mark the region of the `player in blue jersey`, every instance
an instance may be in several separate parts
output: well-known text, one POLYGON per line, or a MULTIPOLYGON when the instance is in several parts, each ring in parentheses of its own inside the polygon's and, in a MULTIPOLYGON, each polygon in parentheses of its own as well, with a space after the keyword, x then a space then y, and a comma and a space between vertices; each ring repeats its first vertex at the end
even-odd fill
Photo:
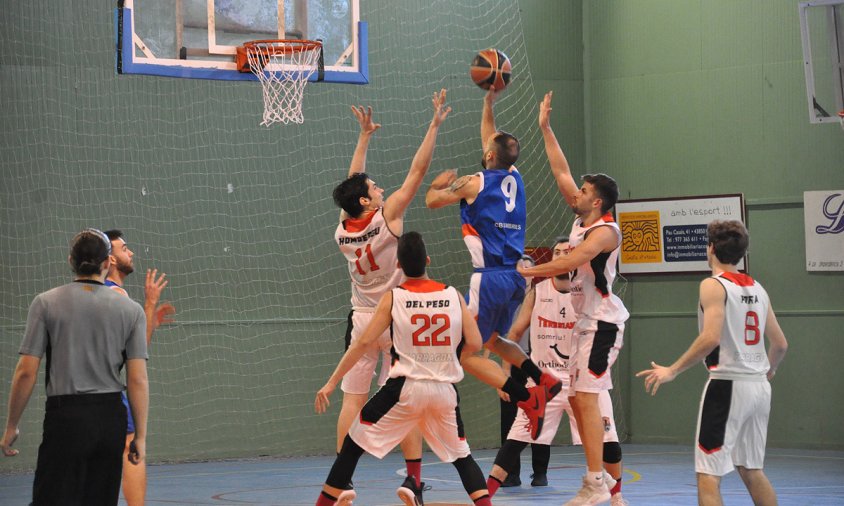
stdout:
MULTIPOLYGON (((158 274, 155 268, 146 272, 144 310, 147 322, 146 331, 147 347, 150 343, 152 334, 162 323, 171 323, 175 308, 167 302, 159 304, 161 292, 168 283, 165 273, 158 274)), ((127 409, 128 419, 122 481, 123 494, 128 506, 136 506, 145 504, 146 482, 146 467, 144 461, 134 466, 126 465, 129 454, 129 446, 135 434, 135 425, 125 392, 121 397, 127 409)), ((134 271, 133 253, 126 243, 121 230, 112 230, 104 231, 111 243, 111 264, 104 284, 123 295, 129 297, 123 286, 125 278, 134 271)))
POLYGON ((516 311, 525 296, 526 280, 515 270, 524 250, 526 223, 526 207, 524 183, 515 165, 520 151, 519 140, 511 134, 496 129, 493 108, 498 92, 491 87, 484 99, 481 124, 481 135, 483 146, 482 166, 486 170, 458 178, 455 170, 444 171, 435 178, 426 194, 426 206, 433 209, 456 203, 460 205, 463 237, 471 256, 474 270, 466 298, 469 309, 476 317, 485 347, 520 369, 537 384, 531 391, 509 378, 504 385, 493 384, 498 376, 492 377, 486 367, 476 368, 471 363, 464 366, 468 371, 486 383, 501 389, 524 408, 530 419, 532 436, 536 438, 541 430, 545 403, 562 389, 560 382, 549 375, 544 375, 519 346, 502 337, 509 329, 516 311))

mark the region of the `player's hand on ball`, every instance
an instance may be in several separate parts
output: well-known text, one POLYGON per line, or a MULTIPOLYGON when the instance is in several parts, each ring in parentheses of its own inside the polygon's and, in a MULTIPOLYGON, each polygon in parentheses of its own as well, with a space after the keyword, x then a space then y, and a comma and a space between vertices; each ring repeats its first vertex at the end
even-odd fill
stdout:
POLYGON ((315 400, 315 411, 320 414, 324 413, 330 405, 329 397, 333 392, 337 385, 332 385, 331 383, 327 383, 317 392, 315 400))
POLYGON ((645 390, 654 396, 661 384, 670 382, 675 379, 676 375, 670 367, 661 366, 652 361, 651 363, 652 369, 643 370, 637 373, 636 377, 645 377, 645 390))

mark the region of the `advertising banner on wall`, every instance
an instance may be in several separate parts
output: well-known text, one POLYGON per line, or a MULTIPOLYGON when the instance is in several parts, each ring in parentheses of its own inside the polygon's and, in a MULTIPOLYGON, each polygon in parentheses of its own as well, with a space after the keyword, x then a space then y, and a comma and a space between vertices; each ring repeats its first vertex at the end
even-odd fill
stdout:
MULTIPOLYGON (((744 203, 742 194, 700 196, 617 201, 616 208, 616 220, 622 232, 622 244, 619 259, 619 272, 623 274, 643 274, 709 272, 706 251, 708 241, 706 233, 708 223, 715 220, 736 220, 744 222, 744 203)), ((740 271, 746 271, 745 258, 738 265, 740 271)))
POLYGON ((844 271, 844 190, 830 190, 828 191, 810 191, 804 192, 804 214, 806 253, 806 271, 844 271))

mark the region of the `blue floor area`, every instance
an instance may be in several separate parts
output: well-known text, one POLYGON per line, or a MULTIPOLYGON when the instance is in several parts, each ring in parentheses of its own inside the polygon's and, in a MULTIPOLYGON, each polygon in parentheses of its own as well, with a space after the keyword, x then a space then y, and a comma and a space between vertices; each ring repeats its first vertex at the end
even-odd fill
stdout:
MULTIPOLYGON (((314 504, 334 457, 290 458, 161 465, 148 467, 148 505, 256 505, 305 506, 314 504)), ((623 496, 633 505, 663 505, 680 506, 697 504, 692 449, 687 447, 625 444, 623 496)), ((792 506, 823 505, 844 505, 844 452, 829 452, 794 450, 768 450, 766 472, 778 493, 780 505, 792 506)), ((584 470, 582 452, 576 447, 553 447, 548 476, 549 487, 530 487, 530 449, 522 454, 522 487, 501 489, 493 500, 493 504, 518 506, 537 505, 561 505, 576 493, 584 470)), ((355 506, 392 506, 401 503, 394 494, 404 477, 404 463, 400 454, 394 452, 381 461, 367 455, 363 456, 353 479, 358 496, 355 506)), ((453 465, 440 463, 433 454, 426 453, 423 458, 423 480, 433 488, 424 493, 426 506, 470 505, 453 465)), ((31 496, 32 474, 0 475, 0 504, 7 506, 27 505, 31 496)), ((732 473, 723 479, 721 488, 726 505, 753 505, 737 473, 732 473)), ((485 473, 490 471, 496 450, 478 450, 473 454, 485 473)))

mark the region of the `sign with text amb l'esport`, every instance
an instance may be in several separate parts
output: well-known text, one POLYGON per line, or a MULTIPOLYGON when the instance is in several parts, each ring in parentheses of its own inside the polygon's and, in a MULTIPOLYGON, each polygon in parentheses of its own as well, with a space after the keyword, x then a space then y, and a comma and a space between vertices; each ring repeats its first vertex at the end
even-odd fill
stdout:
POLYGON ((844 190, 831 190, 829 191, 810 191, 804 192, 804 215, 806 254, 806 271, 844 271, 844 190))
MULTIPOLYGON (((624 200, 617 202, 615 209, 616 219, 622 233, 622 244, 619 259, 619 273, 624 274, 684 273, 709 271, 706 256, 707 239, 706 230, 709 223, 716 220, 736 220, 744 222, 744 203, 742 194, 681 197, 654 199, 624 200)), ((746 269, 745 258, 737 265, 742 272, 746 269)))

